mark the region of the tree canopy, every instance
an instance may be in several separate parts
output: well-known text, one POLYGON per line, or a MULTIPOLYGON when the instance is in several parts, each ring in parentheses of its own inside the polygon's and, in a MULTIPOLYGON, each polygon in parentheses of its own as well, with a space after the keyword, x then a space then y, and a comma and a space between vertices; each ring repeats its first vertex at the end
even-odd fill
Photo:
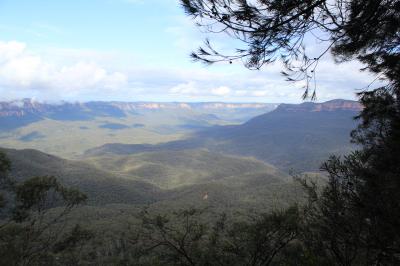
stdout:
MULTIPOLYGON (((226 32, 232 37, 240 40, 245 45, 230 56, 214 49, 209 40, 191 56, 196 60, 211 64, 220 61, 243 60, 246 67, 256 69, 281 58, 286 68, 285 74, 289 80, 315 79, 315 71, 319 61, 325 53, 330 52, 338 62, 356 59, 365 64, 365 70, 375 73, 377 77, 385 80, 387 85, 376 89, 367 89, 358 95, 364 108, 358 117, 360 124, 352 133, 352 141, 359 145, 357 150, 342 158, 333 157, 322 165, 321 169, 327 173, 328 179, 326 186, 321 189, 304 179, 300 179, 309 195, 309 203, 305 208, 304 222, 302 242, 311 257, 327 259, 333 265, 398 265, 400 261, 400 237, 399 233, 400 201, 399 193, 400 187, 400 0, 252 0, 181 0, 186 13, 196 19, 200 27, 204 27, 211 32, 226 32), (305 38, 310 36, 324 43, 326 48, 318 56, 309 58, 304 47, 305 38)), ((307 86, 304 98, 309 96, 307 86)))
POLYGON ((87 241, 91 236, 89 232, 76 225, 70 232, 65 229, 62 222, 71 211, 76 207, 86 201, 86 196, 78 190, 64 187, 55 177, 49 176, 37 176, 18 182, 8 175, 11 168, 11 163, 5 154, 0 150, 0 251, 1 265, 55 265, 56 258, 64 255, 77 247, 83 241, 87 241))
MULTIPOLYGON (((188 15, 196 20, 197 25, 210 32, 219 33, 224 32, 233 38, 242 41, 233 54, 226 54, 222 51, 215 50, 209 39, 205 40, 205 45, 192 54, 193 59, 209 64, 222 61, 243 60, 245 67, 252 69, 259 69, 264 65, 281 59, 285 66, 283 73, 289 81, 308 80, 315 79, 315 73, 320 59, 329 51, 333 54, 337 62, 357 59, 365 64, 365 69, 377 74, 377 78, 388 80, 388 88, 400 87, 400 1, 396 0, 260 0, 181 0, 181 4, 188 15), (318 55, 309 56, 304 46, 306 38, 312 38, 318 40, 325 49, 318 55)), ((304 98, 314 94, 309 93, 309 87, 307 84, 304 98)))

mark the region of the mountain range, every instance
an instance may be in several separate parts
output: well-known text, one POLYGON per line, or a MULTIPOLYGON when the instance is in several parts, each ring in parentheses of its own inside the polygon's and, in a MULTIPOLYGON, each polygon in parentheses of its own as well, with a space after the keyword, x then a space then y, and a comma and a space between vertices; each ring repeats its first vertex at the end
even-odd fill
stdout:
POLYGON ((153 144, 180 139, 185 135, 194 131, 215 125, 237 124, 242 123, 255 116, 273 110, 278 104, 250 103, 169 103, 145 102, 100 102, 70 103, 66 102, 56 103, 43 103, 28 99, 18 101, 0 102, 0 146, 21 149, 36 149, 66 158, 75 158, 82 154, 85 150, 109 143, 142 144, 153 144))
POLYGON ((48 104, 27 100, 0 103, 0 146, 9 148, 36 149, 55 155, 72 159, 88 159, 95 157, 121 155, 133 155, 148 152, 183 152, 187 150, 206 150, 212 153, 251 157, 273 165, 284 171, 316 171, 324 160, 328 159, 331 154, 343 155, 356 148, 350 141, 350 132, 357 126, 354 118, 362 108, 358 102, 346 100, 334 100, 322 103, 310 102, 299 104, 281 104, 277 106, 273 104, 247 103, 192 103, 96 102, 48 104), (251 114, 253 118, 243 119, 251 114))
POLYGON ((323 103, 283 104, 273 111, 256 117, 240 125, 218 126, 207 128, 194 133, 189 138, 155 145, 142 144, 138 145, 114 144, 106 144, 100 147, 88 150, 85 156, 91 156, 105 154, 133 154, 142 152, 191 149, 198 148, 205 148, 211 151, 215 152, 245 156, 253 156, 258 159, 272 164, 284 170, 309 171, 316 171, 322 162, 332 154, 343 155, 356 148, 350 144, 350 132, 357 126, 354 118, 363 107, 356 102, 345 100, 334 100, 323 103))
POLYGON ((125 117, 129 114, 139 114, 143 112, 160 111, 169 111, 190 110, 200 112, 216 113, 231 112, 242 112, 248 116, 257 111, 265 112, 276 108, 278 104, 256 103, 230 103, 214 102, 200 103, 168 102, 75 102, 77 103, 62 102, 54 104, 35 101, 31 99, 23 99, 14 101, 4 102, 0 102, 0 129, 14 129, 33 122, 45 119, 72 121, 89 120, 98 117, 113 117, 120 118, 125 117))
POLYGON ((8 103, 1 106, 2 119, 9 118, 17 124, 18 120, 37 116, 42 120, 14 129, 3 130, 0 142, 14 146, 13 138, 26 146, 35 145, 35 149, 2 149, 13 162, 11 175, 19 181, 32 176, 53 175, 66 185, 78 188, 88 195, 90 205, 125 204, 138 206, 149 205, 162 209, 166 206, 212 206, 216 208, 262 206, 269 209, 278 201, 280 206, 302 199, 301 191, 288 174, 292 169, 298 172, 316 172, 322 162, 332 154, 343 155, 357 147, 350 145, 349 134, 356 125, 354 118, 362 108, 356 101, 335 100, 324 103, 282 104, 272 110, 267 110, 242 123, 223 120, 214 113, 201 112, 193 110, 223 110, 244 108, 240 113, 252 108, 260 112, 266 105, 244 105, 210 103, 186 105, 181 103, 139 105, 135 103, 118 106, 114 103, 97 103, 51 105, 25 101, 22 105, 8 103), (54 146, 61 150, 83 151, 68 159, 40 151, 54 146), (169 130, 175 130, 171 139, 167 138, 169 130), (110 143, 112 139, 124 140, 119 143, 110 143), (134 144, 124 141, 142 139, 134 144), (206 203, 202 198, 205 194, 209 197, 206 203), (176 134, 180 128, 185 134, 176 134))

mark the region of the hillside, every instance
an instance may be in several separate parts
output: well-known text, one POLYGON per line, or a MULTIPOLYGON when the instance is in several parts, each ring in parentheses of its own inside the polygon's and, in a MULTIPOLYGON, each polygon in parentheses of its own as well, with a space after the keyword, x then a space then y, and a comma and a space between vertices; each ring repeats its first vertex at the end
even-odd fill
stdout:
POLYGON ((124 156, 111 155, 89 158, 85 161, 73 161, 63 159, 34 150, 24 150, 0 149, 5 152, 12 162, 12 168, 11 175, 20 181, 33 176, 50 175, 56 176, 61 182, 67 186, 78 188, 88 195, 90 205, 127 204, 132 204, 136 206, 151 204, 155 207, 172 204, 177 207, 182 206, 201 206, 206 205, 213 208, 220 208, 228 205, 248 207, 261 204, 269 206, 279 197, 283 203, 293 200, 291 193, 295 188, 289 176, 281 172, 274 167, 254 159, 220 155, 202 150, 194 150, 144 153, 124 156), (209 194, 210 199, 204 203, 203 198, 205 192, 209 194))
POLYGON ((355 148, 350 143, 350 132, 356 125, 354 118, 362 107, 355 101, 335 100, 323 103, 305 103, 297 105, 282 104, 276 110, 256 117, 241 125, 223 126, 217 126, 194 133, 190 138, 156 145, 135 145, 109 144, 87 151, 85 155, 90 156, 106 154, 131 154, 143 152, 157 151, 180 150, 199 148, 204 148, 214 152, 224 153, 245 156, 253 156, 286 171, 293 169, 297 171, 314 171, 318 169, 322 161, 326 160, 331 154, 345 154, 355 148))
POLYGON ((5 152, 12 162, 12 168, 11 175, 18 180, 23 180, 32 176, 51 175, 57 177, 64 185, 78 188, 88 195, 89 204, 109 204, 113 203, 142 204, 154 202, 160 198, 161 191, 148 183, 120 177, 95 168, 86 163, 62 159, 57 157, 34 150, 26 150, 0 149, 5 152))
POLYGON ((128 155, 105 155, 97 157, 90 157, 86 160, 98 168, 107 171, 150 183, 164 189, 174 189, 180 187, 224 180, 228 182, 235 180, 234 183, 243 182, 248 174, 261 174, 275 177, 276 179, 285 180, 287 176, 273 167, 255 159, 229 156, 213 153, 203 150, 186 150, 182 151, 167 151, 151 152, 128 155))
POLYGON ((220 127, 200 133, 198 137, 215 140, 220 144, 210 146, 211 149, 218 149, 228 153, 252 156, 287 170, 292 169, 300 171, 314 170, 318 168, 322 161, 327 159, 332 154, 344 154, 355 148, 350 143, 350 133, 356 126, 354 119, 361 107, 356 102, 336 100, 321 104, 313 103, 306 103, 298 105, 281 105, 274 111, 254 118, 242 125, 229 127, 220 127))

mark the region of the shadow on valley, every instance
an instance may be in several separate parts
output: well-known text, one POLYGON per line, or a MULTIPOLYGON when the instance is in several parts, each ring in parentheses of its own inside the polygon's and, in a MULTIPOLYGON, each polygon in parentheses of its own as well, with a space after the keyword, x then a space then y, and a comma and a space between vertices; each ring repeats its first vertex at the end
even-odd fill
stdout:
POLYGON ((217 126, 201 130, 194 133, 187 139, 154 145, 144 144, 135 145, 117 144, 108 144, 87 151, 84 156, 96 156, 104 154, 110 154, 127 155, 145 152, 168 151, 180 151, 199 148, 208 150, 212 152, 223 153, 242 156, 251 156, 263 161, 270 163, 279 168, 286 171, 292 169, 296 171, 315 171, 319 169, 321 163, 333 154, 342 155, 348 153, 356 147, 349 143, 349 134, 356 125, 354 118, 361 109, 360 105, 354 101, 334 100, 320 104, 314 103, 305 103, 298 105, 282 104, 275 110, 254 118, 243 124, 230 126, 217 126))

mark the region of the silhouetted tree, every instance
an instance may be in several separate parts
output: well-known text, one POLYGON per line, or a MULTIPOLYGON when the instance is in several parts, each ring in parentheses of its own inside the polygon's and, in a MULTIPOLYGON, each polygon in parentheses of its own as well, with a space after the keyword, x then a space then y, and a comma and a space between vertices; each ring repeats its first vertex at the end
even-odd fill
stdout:
POLYGON ((220 61, 244 60, 245 66, 251 69, 257 69, 281 57, 286 69, 283 73, 291 81, 306 79, 307 83, 304 99, 309 96, 309 81, 315 78, 315 71, 319 61, 323 55, 330 51, 338 62, 356 59, 365 64, 365 70, 375 73, 377 77, 386 81, 387 85, 374 90, 367 90, 359 94, 361 102, 364 108, 358 117, 360 124, 352 134, 352 141, 359 145, 358 150, 343 158, 333 157, 322 166, 322 170, 328 173, 329 179, 326 186, 320 191, 318 186, 302 181, 309 195, 309 202, 305 210, 305 223, 302 240, 310 255, 310 259, 325 265, 400 265, 400 193, 400 14, 400 0, 379 1, 375 0, 304 0, 253 0, 180 0, 187 14, 195 19, 199 26, 211 32, 224 32, 242 42, 233 55, 226 55, 213 48, 209 40, 196 52, 191 55, 194 59, 210 64, 220 61), (325 44, 325 49, 318 55, 309 57, 304 47, 305 38, 314 38, 325 44))
POLYGON ((229 221, 223 213, 218 219, 206 222, 202 217, 203 212, 195 209, 190 209, 175 213, 173 216, 161 215, 152 216, 147 212, 143 214, 143 221, 141 229, 132 242, 139 247, 136 251, 140 256, 139 261, 146 265, 261 265, 273 265, 282 252, 292 246, 300 231, 300 213, 296 206, 283 211, 276 211, 271 213, 258 215, 252 218, 248 217, 247 221, 229 221))
POLYGON ((10 188, 11 181, 8 176, 7 174, 10 169, 11 165, 10 161, 8 159, 4 153, 0 152, 0 219, 2 218, 3 210, 6 204, 6 197, 5 199, 6 194, 6 190, 10 188))
POLYGON ((59 183, 55 177, 49 176, 34 177, 19 183, 15 182, 9 177, 8 172, 11 168, 11 164, 4 154, 0 152, 0 189, 6 197, 1 206, 2 216, 0 219, 0 257, 2 265, 57 265, 57 257, 66 255, 65 251, 71 252, 77 244, 90 237, 89 232, 77 226, 70 233, 66 226, 66 216, 77 206, 86 200, 86 196, 75 189, 66 188, 59 183))
POLYGON ((361 123, 352 134, 354 143, 361 144, 362 148, 341 159, 337 157, 333 157, 323 165, 322 169, 328 173, 329 179, 326 187, 319 194, 317 187, 304 183, 308 187, 310 203, 307 207, 306 217, 308 221, 305 240, 316 253, 321 253, 321 250, 338 265, 396 265, 400 264, 400 208, 400 111, 396 102, 396 96, 385 88, 373 91, 362 93, 361 102, 365 107, 359 116, 361 123))
POLYGON ((400 1, 396 0, 381 1, 377 0, 256 0, 181 0, 181 4, 188 15, 195 19, 197 25, 208 31, 216 33, 226 32, 230 37, 241 41, 233 53, 228 55, 215 49, 207 38, 204 47, 191 54, 194 59, 210 64, 215 62, 224 61, 242 60, 247 68, 254 69, 259 69, 265 64, 271 63, 280 57, 286 68, 283 73, 291 80, 308 80, 304 98, 309 96, 309 81, 315 78, 315 73, 319 60, 330 50, 338 62, 346 61, 355 58, 366 64, 366 69, 378 74, 378 78, 386 78, 390 83, 399 85, 400 61, 400 1), (310 56, 306 51, 304 46, 305 40, 311 38, 319 41, 324 48, 319 54, 310 56))

